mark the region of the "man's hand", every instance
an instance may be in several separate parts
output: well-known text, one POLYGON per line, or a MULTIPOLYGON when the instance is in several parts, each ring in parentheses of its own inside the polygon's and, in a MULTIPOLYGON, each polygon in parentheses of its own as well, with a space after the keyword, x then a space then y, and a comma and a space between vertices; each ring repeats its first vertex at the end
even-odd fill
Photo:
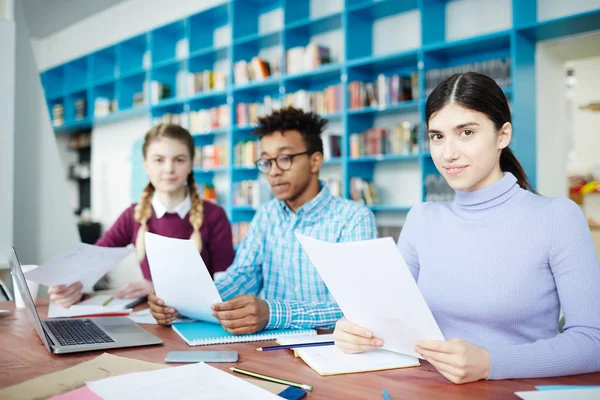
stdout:
POLYGON ((266 301, 258 299, 255 295, 240 295, 226 302, 216 304, 212 306, 213 314, 219 321, 225 330, 233 334, 247 334, 261 331, 267 324, 269 320, 269 307, 266 301))
POLYGON ((120 290, 116 293, 115 297, 120 298, 134 298, 146 296, 154 292, 154 288, 152 282, 146 279, 139 281, 130 283, 126 285, 120 290))
POLYGON ((178 318, 180 318, 180 316, 175 309, 164 305, 164 301, 156 296, 153 292, 148 298, 148 301, 152 315, 160 325, 169 325, 178 318))
POLYGON ((454 383, 459 384, 472 382, 488 378, 490 367, 490 359, 488 351, 484 348, 469 342, 462 339, 455 338, 447 341, 442 341, 430 340, 417 342, 415 351, 434 366, 441 374, 454 383))
POLYGON ((83 290, 83 286, 81 282, 77 282, 67 287, 68 286, 63 285, 55 286, 49 288, 48 291, 50 301, 62 306, 62 307, 67 308, 81 300, 83 295, 82 290, 83 290))
POLYGON ((376 349, 383 347, 383 341, 375 336, 368 330, 350 322, 345 317, 337 321, 333 335, 336 346, 345 353, 352 354, 376 349))

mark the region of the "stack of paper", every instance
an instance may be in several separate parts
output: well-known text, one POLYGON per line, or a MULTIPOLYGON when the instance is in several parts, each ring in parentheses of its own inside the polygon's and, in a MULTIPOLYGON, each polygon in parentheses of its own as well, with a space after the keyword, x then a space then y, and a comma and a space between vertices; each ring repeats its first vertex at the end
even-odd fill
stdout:
POLYGON ((127 315, 132 309, 125 309, 118 307, 87 305, 76 304, 68 308, 63 307, 54 303, 49 303, 48 318, 67 318, 72 317, 96 315, 119 314, 127 315))
POLYGON ((129 400, 162 399, 174 399, 183 400, 187 399, 194 400, 201 398, 205 400, 237 400, 241 399, 256 400, 281 399, 278 396, 232 375, 212 367, 204 363, 199 363, 153 371, 129 374, 86 383, 89 389, 104 400, 120 400, 125 399, 129 400))
MULTIPOLYGON (((296 356, 301 358, 308 365, 319 374, 324 376, 329 375, 346 374, 362 372, 412 367, 420 365, 419 360, 416 358, 381 349, 358 354, 345 354, 335 346, 320 346, 318 347, 307 347, 294 349, 296 356)), ((333 341, 333 335, 318 335, 316 336, 303 336, 280 338, 276 341, 281 345, 333 341)))

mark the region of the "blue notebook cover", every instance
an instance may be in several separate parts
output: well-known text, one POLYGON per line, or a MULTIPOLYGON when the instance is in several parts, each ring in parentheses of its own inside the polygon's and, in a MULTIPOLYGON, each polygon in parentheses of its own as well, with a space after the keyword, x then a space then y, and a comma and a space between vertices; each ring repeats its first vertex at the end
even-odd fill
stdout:
POLYGON ((172 324, 172 328, 189 346, 197 346, 219 344, 240 343, 245 342, 269 340, 273 340, 283 336, 298 335, 316 335, 316 331, 311 329, 299 330, 265 330, 254 334, 236 335, 227 332, 221 325, 208 322, 196 321, 198 322, 178 323, 172 324))

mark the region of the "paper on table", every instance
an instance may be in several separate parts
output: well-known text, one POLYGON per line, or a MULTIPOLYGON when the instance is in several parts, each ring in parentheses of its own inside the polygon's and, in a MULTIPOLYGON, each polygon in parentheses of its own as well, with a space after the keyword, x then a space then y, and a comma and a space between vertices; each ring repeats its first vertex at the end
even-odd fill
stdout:
POLYGON ((127 373, 135 371, 147 371, 165 368, 169 368, 167 366, 113 355, 105 353, 93 359, 60 371, 38 377, 4 389, 0 390, 0 399, 22 400, 43 399, 53 396, 84 386, 86 381, 96 380, 127 373))
POLYGON ((160 298, 169 306, 177 310, 180 314, 190 318, 218 323, 217 319, 212 316, 211 306, 222 301, 211 277, 194 243, 190 240, 174 239, 146 232, 145 237, 146 252, 156 294, 160 298))
MULTIPOLYGON (((158 323, 151 313, 149 309, 145 309, 137 312, 134 312, 128 316, 132 321, 138 324, 145 324, 158 325, 158 323)), ((184 318, 180 318, 173 321, 173 323, 190 322, 194 322, 193 319, 184 318)))
POLYGON ((198 363, 154 371, 138 373, 109 378, 93 382, 87 382, 87 386, 95 393, 105 400, 130 400, 155 398, 196 399, 200 397, 205 400, 225 400, 254 399, 258 400, 281 399, 279 397, 232 375, 203 363, 198 363))
POLYGON ((112 296, 107 294, 97 294, 81 302, 77 303, 77 305, 84 306, 92 306, 109 307, 115 309, 126 309, 128 304, 129 304, 137 300, 134 298, 122 298, 122 299, 114 297, 106 306, 102 305, 112 296))
MULTIPOLYGON (((323 346, 321 347, 311 347, 294 349, 296 356, 300 357, 314 370, 321 375, 331 375, 383 370, 419 366, 419 360, 415 357, 380 349, 372 351, 356 354, 345 354, 340 349, 335 346, 323 346)), ((276 342, 282 345, 305 343, 310 343, 333 340, 333 335, 319 335, 310 337, 306 336, 302 336, 279 338, 276 342)))
POLYGON ((415 343, 419 340, 445 340, 432 314, 394 241, 390 238, 341 243, 329 243, 296 233, 297 238, 348 320, 372 331, 375 336, 383 339, 385 349, 415 357, 419 356, 414 350, 415 343))
POLYGON ((78 244, 59 254, 50 261, 43 264, 39 267, 24 274, 26 279, 49 286, 66 285, 70 285, 79 281, 83 284, 85 293, 91 291, 94 284, 108 272, 118 262, 132 252, 133 248, 113 248, 103 247, 82 243, 78 244))
POLYGON ((594 388, 592 389, 578 389, 539 391, 532 391, 514 392, 517 396, 524 400, 561 400, 565 399, 574 400, 596 400, 600 398, 600 389, 594 388))
POLYGON ((117 307, 103 306, 74 305, 68 308, 63 307, 54 303, 49 303, 48 318, 66 318, 79 316, 108 314, 119 313, 130 311, 130 309, 125 309, 117 307))

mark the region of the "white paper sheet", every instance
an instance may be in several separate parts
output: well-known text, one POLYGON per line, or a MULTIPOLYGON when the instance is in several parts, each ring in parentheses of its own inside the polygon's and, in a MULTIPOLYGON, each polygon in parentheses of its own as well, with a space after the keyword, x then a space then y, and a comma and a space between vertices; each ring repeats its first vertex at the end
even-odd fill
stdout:
POLYGON ((561 400, 565 399, 574 400, 596 400, 600 399, 600 389, 581 389, 576 389, 555 390, 533 391, 516 392, 515 394, 523 400, 561 400))
POLYGON ((54 303, 49 303, 48 318, 66 318, 79 316, 94 315, 121 313, 128 311, 131 309, 115 308, 107 306, 106 307, 100 306, 80 305, 76 304, 68 308, 63 307, 54 303))
POLYGON ((281 398, 244 380, 203 363, 199 363, 153 371, 128 374, 87 383, 88 388, 105 400, 132 400, 163 399, 194 400, 198 399, 209 400, 276 400, 281 398))
POLYGON ((194 243, 190 240, 174 239, 146 232, 145 237, 146 252, 156 294, 160 298, 169 306, 177 310, 181 315, 194 319, 213 322, 219 322, 216 318, 212 316, 211 306, 222 301, 211 277, 194 243))
MULTIPOLYGON (((343 374, 390 369, 395 368, 411 367, 420 365, 418 358, 381 349, 357 354, 345 354, 335 346, 321 346, 317 347, 307 347, 295 349, 296 354, 300 357, 312 368, 320 374, 325 375, 343 374)), ((333 340, 333 334, 326 335, 286 337, 277 339, 277 343, 284 345, 292 344, 324 342, 333 340)))
POLYGON ((344 243, 328 243, 296 233, 298 240, 348 320, 372 331, 375 336, 383 339, 385 349, 411 356, 419 357, 413 348, 418 340, 445 340, 432 314, 394 241, 390 238, 344 243))
POLYGON ((88 292, 92 290, 94 284, 108 272, 115 265, 134 250, 131 248, 114 248, 102 247, 83 243, 79 243, 59 254, 50 261, 31 271, 25 273, 26 279, 48 286, 66 285, 70 285, 79 281, 84 285, 84 292, 88 292))
MULTIPOLYGON (((131 313, 129 317, 132 321, 138 324, 158 325, 158 323, 151 313, 149 309, 131 313)), ((176 320, 172 323, 194 322, 194 320, 186 318, 181 318, 176 320)))

